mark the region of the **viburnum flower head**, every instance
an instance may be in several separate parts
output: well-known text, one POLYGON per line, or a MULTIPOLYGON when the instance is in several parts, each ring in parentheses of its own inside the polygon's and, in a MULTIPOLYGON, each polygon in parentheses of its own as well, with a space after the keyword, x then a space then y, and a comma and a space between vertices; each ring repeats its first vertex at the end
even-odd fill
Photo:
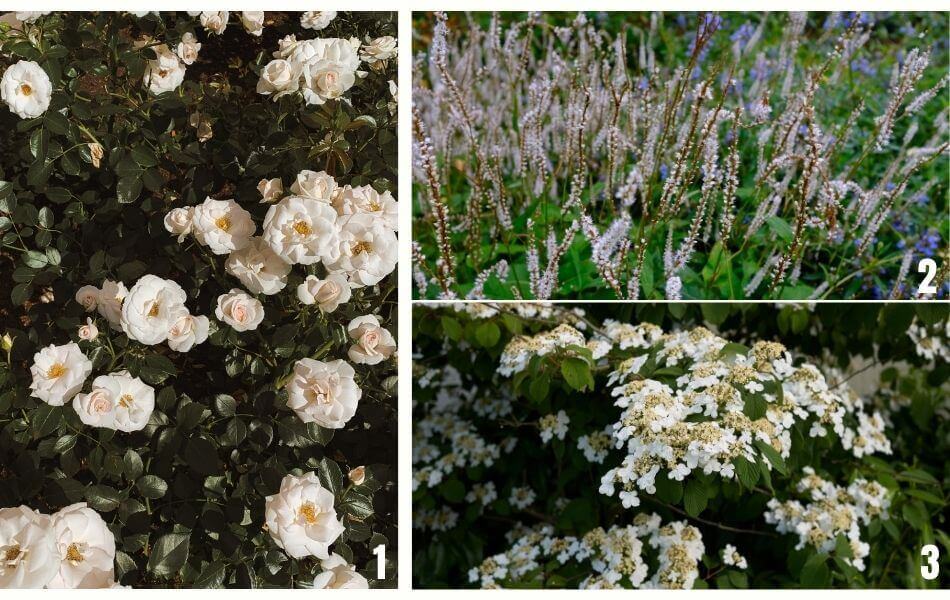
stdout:
POLYGON ((42 588, 56 575, 59 567, 58 553, 49 516, 41 514, 26 506, 0 508, 0 569, 0 588, 9 589, 42 588))
POLYGON ((374 285, 395 269, 397 262, 398 242, 395 233, 380 220, 369 214, 356 214, 341 218, 342 222, 339 235, 338 258, 326 265, 329 270, 347 273, 351 286, 356 287, 374 285))
POLYGON ((232 199, 216 200, 209 197, 202 204, 195 207, 193 215, 192 228, 195 238, 200 244, 208 246, 214 254, 223 255, 243 248, 248 245, 256 230, 256 225, 252 219, 250 213, 244 209, 232 199))
POLYGON ((34 363, 31 367, 32 382, 30 386, 31 395, 52 406, 61 406, 80 391, 86 379, 92 373, 92 363, 83 353, 76 342, 71 342, 58 346, 52 344, 38 351, 34 356, 34 363))
POLYGON ((151 274, 145 274, 133 285, 122 304, 121 315, 121 327, 129 337, 147 345, 153 345, 165 341, 173 325, 182 317, 189 313, 184 304, 187 298, 186 293, 176 282, 164 279, 151 274))
POLYGON ((111 587, 114 582, 114 564, 116 548, 114 536, 101 516, 84 502, 67 506, 52 516, 52 529, 59 556, 59 570, 47 585, 48 588, 102 588, 111 587))
POLYGON ((270 246, 273 251, 288 263, 309 265, 322 261, 332 261, 339 257, 339 237, 337 223, 337 214, 330 204, 299 196, 288 196, 271 206, 265 216, 262 237, 270 246))
POLYGON ((243 285, 252 293, 270 295, 276 294, 286 286, 287 277, 291 270, 292 266, 275 253, 262 237, 253 237, 247 246, 230 254, 225 264, 226 271, 240 280, 243 285))
POLYGON ((368 580, 357 572, 355 566, 350 564, 338 554, 332 553, 330 557, 321 561, 322 572, 314 578, 313 589, 368 589, 368 580))
POLYGON ((309 556, 325 559, 330 557, 329 546, 346 530, 337 518, 334 506, 334 494, 323 486, 315 473, 311 471, 301 476, 288 475, 282 480, 279 493, 265 497, 265 521, 269 532, 276 544, 284 550, 292 558, 303 558, 309 556))
POLYGON ((322 427, 330 429, 340 429, 355 415, 362 392, 354 380, 355 371, 352 366, 341 359, 325 362, 309 358, 305 358, 295 362, 292 379, 286 386, 288 396, 287 406, 293 410, 303 422, 313 422, 322 427))
POLYGON ((52 86, 48 75, 37 62, 21 60, 6 69, 0 81, 0 95, 11 111, 22 119, 35 118, 45 113, 49 106, 52 92, 52 86))
POLYGON ((73 399, 73 407, 82 422, 89 426, 113 429, 125 432, 131 432, 143 429, 147 424, 154 409, 155 402, 154 389, 137 377, 132 377, 126 370, 110 374, 98 376, 93 382, 91 392, 79 394, 73 399))

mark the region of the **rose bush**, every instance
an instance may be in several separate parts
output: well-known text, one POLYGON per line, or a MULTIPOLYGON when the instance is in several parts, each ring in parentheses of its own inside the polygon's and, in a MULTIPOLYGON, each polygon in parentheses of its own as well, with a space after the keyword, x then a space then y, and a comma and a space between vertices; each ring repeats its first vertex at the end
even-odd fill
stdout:
POLYGON ((944 460, 948 441, 950 355, 948 305, 862 303, 776 306, 769 304, 471 304, 414 308, 413 474, 414 582, 418 587, 618 587, 631 588, 943 587, 948 565, 947 500, 950 485, 944 460), (921 549, 930 543, 940 548, 940 577, 926 582, 921 576, 921 549))
POLYGON ((396 573, 395 415, 396 245, 396 25, 394 13, 86 13, 9 13, 0 22, 0 126, 7 132, 0 148, 0 273, 6 285, 0 301, 0 587, 393 587, 396 573), (385 546, 384 578, 378 578, 376 547, 385 546))

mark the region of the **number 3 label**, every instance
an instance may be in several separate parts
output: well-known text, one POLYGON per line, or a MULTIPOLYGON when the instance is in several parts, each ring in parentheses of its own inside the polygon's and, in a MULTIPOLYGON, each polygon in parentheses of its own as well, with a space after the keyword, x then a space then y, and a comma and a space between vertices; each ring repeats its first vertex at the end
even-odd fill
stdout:
POLYGON ((921 576, 926 580, 931 580, 936 579, 939 574, 939 565, 938 561, 940 553, 938 547, 932 544, 922 546, 921 555, 926 558, 925 564, 921 566, 921 576))

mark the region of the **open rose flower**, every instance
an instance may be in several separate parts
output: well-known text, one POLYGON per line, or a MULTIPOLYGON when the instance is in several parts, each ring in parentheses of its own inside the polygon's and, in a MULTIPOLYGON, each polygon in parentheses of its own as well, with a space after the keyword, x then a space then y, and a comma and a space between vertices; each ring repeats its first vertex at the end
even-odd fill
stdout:
POLYGON ((98 298, 97 307, 99 314, 103 316, 109 323, 112 328, 116 330, 121 330, 121 314, 124 301, 128 294, 128 290, 123 283, 110 280, 104 280, 98 298))
POLYGON ((391 58, 395 57, 397 53, 397 40, 392 36, 381 36, 370 41, 362 46, 360 53, 360 58, 376 71, 382 70, 386 66, 386 62, 391 58))
POLYGON ((398 230, 398 204, 392 195, 388 190, 380 194, 372 186, 368 185, 353 187, 346 185, 334 201, 334 205, 340 215, 363 214, 368 214, 377 218, 388 228, 394 231, 398 230))
POLYGON ((202 45, 191 32, 185 32, 182 36, 177 48, 176 54, 185 65, 192 65, 197 58, 202 45))
POLYGON ((283 194, 283 186, 280 178, 274 178, 269 180, 263 179, 259 182, 257 188, 262 197, 261 203, 270 203, 279 200, 283 194))
POLYGON ((229 15, 229 11, 205 11, 200 13, 199 20, 200 24, 204 27, 207 32, 219 35, 223 34, 227 26, 229 15))
POLYGON ((101 516, 84 502, 67 506, 52 516, 52 529, 59 555, 58 572, 47 585, 48 588, 66 588, 70 589, 111 587, 114 581, 114 565, 116 549, 114 536, 101 516))
POLYGON ((145 274, 135 283, 122 303, 121 322, 123 330, 131 338, 147 345, 153 345, 165 341, 172 326, 178 319, 189 313, 184 304, 187 298, 186 293, 176 282, 164 279, 151 274, 145 274))
POLYGON ((341 218, 342 223, 339 236, 338 259, 325 263, 328 270, 342 272, 348 276, 351 286, 356 287, 374 285, 395 269, 397 262, 398 242, 394 232, 373 215, 360 213, 341 218))
POLYGON ((313 471, 300 476, 288 475, 282 480, 279 493, 265 497, 265 520, 268 531, 276 544, 284 550, 292 558, 303 558, 309 556, 325 559, 330 557, 329 546, 346 530, 338 519, 334 505, 334 494, 323 486, 313 471))
POLYGON ((194 316, 189 314, 181 317, 174 323, 168 333, 167 341, 170 349, 177 352, 187 352, 196 345, 203 343, 207 339, 209 330, 209 319, 205 316, 194 316))
POLYGON ((325 29, 336 16, 336 11, 308 11, 303 13, 300 19, 301 26, 306 29, 319 30, 325 29))
POLYGON ((356 572, 355 566, 349 563, 338 554, 332 553, 329 558, 322 560, 320 564, 323 571, 314 578, 313 589, 368 589, 369 585, 365 577, 356 572))
POLYGON ((320 279, 313 275, 309 275, 297 288, 298 299, 303 303, 308 305, 315 304, 323 311, 328 313, 334 311, 342 304, 349 300, 352 292, 345 276, 337 273, 331 273, 324 279, 320 279))
POLYGON ((52 344, 42 349, 34 355, 34 363, 31 367, 32 382, 30 386, 31 395, 53 406, 61 406, 79 392, 92 370, 92 363, 83 353, 76 342, 70 342, 64 345, 57 346, 52 344))
POLYGON ((223 255, 247 246, 256 230, 256 225, 252 219, 250 213, 244 209, 232 199, 218 200, 209 197, 200 205, 194 207, 192 226, 192 231, 196 239, 200 244, 208 246, 214 254, 223 255))
POLYGON ((298 68, 288 60, 276 59, 269 62, 262 70, 256 89, 257 93, 264 95, 273 95, 273 100, 277 100, 282 96, 296 92, 299 88, 301 74, 298 68))
POLYGON ((372 365, 377 364, 389 358, 395 351, 397 346, 393 337, 389 331, 381 327, 377 317, 373 315, 364 315, 354 319, 348 324, 347 329, 349 335, 355 342, 348 351, 348 356, 354 363, 372 365))
POLYGON ((288 263, 308 265, 337 258, 339 253, 339 243, 336 211, 327 203, 297 196, 288 196, 271 206, 265 216, 262 236, 276 254, 288 263))
POLYGON ((77 395, 73 400, 73 407, 83 423, 95 427, 114 429, 125 432, 142 430, 148 422, 154 409, 155 402, 154 389, 137 377, 133 377, 125 371, 114 373, 96 377, 89 393, 77 395))
POLYGON ((338 189, 338 186, 334 178, 330 175, 323 171, 317 172, 309 170, 304 170, 297 174, 296 180, 291 186, 290 191, 295 195, 322 201, 329 203, 335 198, 338 189))
POLYGON ((0 589, 24 589, 45 587, 56 574, 59 567, 58 553, 50 517, 25 506, 0 508, 0 567, 0 589))
POLYGON ((183 83, 186 69, 176 53, 172 52, 166 45, 162 44, 152 47, 157 57, 148 61, 146 67, 143 78, 144 86, 154 95, 158 95, 175 90, 183 83))
POLYGON ((254 237, 245 248, 232 252, 225 263, 226 271, 240 280, 245 287, 253 293, 258 294, 272 295, 277 293, 285 287, 287 282, 287 277, 293 267, 275 253, 267 243, 260 237, 254 237))
POLYGON ((303 69, 303 74, 306 85, 303 94, 307 104, 323 104, 327 101, 338 99, 353 86, 356 80, 356 72, 360 64, 360 60, 352 42, 343 39, 334 38, 321 40, 323 44, 322 52, 318 59, 309 61, 303 69))
POLYGON ((48 109, 51 100, 52 86, 49 77, 37 62, 21 60, 6 69, 0 81, 0 97, 8 106, 11 111, 23 119, 39 117, 48 109))
POLYGON ((286 387, 288 395, 287 406, 293 410, 303 422, 312 422, 329 429, 340 429, 355 415, 362 391, 354 381, 355 370, 343 360, 325 362, 308 358, 304 358, 296 362, 292 377, 286 387))
POLYGON ((239 289, 234 288, 229 292, 218 297, 215 312, 216 317, 233 328, 237 331, 255 330, 264 318, 264 308, 261 302, 239 289))

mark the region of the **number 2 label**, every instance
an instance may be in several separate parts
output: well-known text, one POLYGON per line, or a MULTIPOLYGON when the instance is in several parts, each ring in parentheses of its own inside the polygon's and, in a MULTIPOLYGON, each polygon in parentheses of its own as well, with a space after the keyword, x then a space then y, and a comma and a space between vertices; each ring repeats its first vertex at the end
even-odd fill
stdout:
POLYGON ((933 282, 937 274, 937 264, 935 260, 931 258, 923 258, 918 263, 917 269, 918 273, 926 273, 918 289, 918 294, 936 294, 938 290, 933 282))
POLYGON ((928 580, 936 579, 939 574, 939 565, 938 561, 940 553, 938 547, 933 544, 923 545, 921 551, 921 555, 926 558, 925 564, 921 566, 921 575, 923 579, 928 580))

